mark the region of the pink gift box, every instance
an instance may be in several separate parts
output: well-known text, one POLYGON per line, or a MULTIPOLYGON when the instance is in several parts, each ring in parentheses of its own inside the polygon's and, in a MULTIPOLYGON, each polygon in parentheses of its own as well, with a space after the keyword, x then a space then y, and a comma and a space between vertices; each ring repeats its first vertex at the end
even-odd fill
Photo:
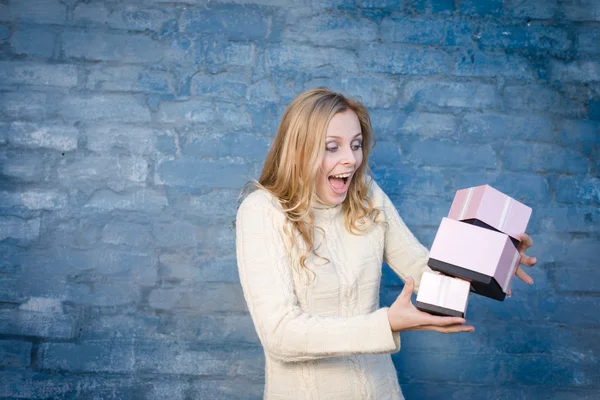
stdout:
POLYGON ((416 308, 423 311, 436 315, 446 316, 465 317, 471 285, 468 281, 461 279, 425 271, 422 276, 419 290, 416 301, 416 308))
POLYGON ((466 189, 458 190, 453 201, 448 217, 458 221, 468 222, 480 226, 493 229, 506 234, 518 242, 519 240, 519 234, 524 233, 532 212, 531 208, 499 191, 488 185, 484 185, 466 189))
POLYGON ((520 259, 519 253, 509 237, 502 233, 461 222, 448 218, 443 218, 431 248, 428 265, 433 269, 448 275, 464 279, 471 282, 472 289, 475 293, 498 300, 503 301, 511 282, 520 259))

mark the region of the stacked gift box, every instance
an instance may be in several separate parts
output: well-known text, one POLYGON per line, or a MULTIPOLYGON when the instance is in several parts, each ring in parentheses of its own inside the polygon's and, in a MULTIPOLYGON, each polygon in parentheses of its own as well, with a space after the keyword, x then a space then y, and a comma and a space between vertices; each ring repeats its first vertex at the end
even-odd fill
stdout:
POLYGON ((501 301, 504 300, 520 260, 518 249, 520 234, 525 232, 532 209, 488 185, 483 185, 457 191, 448 216, 443 218, 431 248, 428 264, 436 273, 427 272, 423 274, 417 298, 416 308, 434 314, 446 316, 465 316, 470 292, 501 301))

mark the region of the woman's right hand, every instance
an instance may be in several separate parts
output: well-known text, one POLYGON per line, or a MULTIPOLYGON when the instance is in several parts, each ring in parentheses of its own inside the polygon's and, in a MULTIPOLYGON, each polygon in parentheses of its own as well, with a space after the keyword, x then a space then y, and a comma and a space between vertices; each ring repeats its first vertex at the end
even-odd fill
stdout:
POLYGON ((406 281, 403 290, 395 301, 388 310, 388 317, 391 328, 393 332, 412 330, 429 330, 443 333, 474 332, 474 327, 469 325, 465 325, 465 319, 458 317, 449 317, 435 316, 419 310, 412 304, 411 298, 414 288, 414 281, 410 276, 406 281))

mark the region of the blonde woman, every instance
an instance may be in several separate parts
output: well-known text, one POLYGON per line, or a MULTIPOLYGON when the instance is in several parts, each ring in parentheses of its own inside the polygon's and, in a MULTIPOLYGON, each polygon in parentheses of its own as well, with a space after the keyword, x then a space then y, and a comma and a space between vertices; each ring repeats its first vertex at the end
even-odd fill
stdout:
POLYGON ((427 270, 428 252, 409 231, 388 197, 369 175, 368 158, 374 138, 369 116, 365 106, 323 88, 302 93, 289 106, 283 116, 260 178, 239 207, 236 222, 236 240, 239 275, 252 320, 265 352, 266 383, 263 396, 267 399, 403 399, 390 354, 400 350, 400 330, 428 330, 449 333, 474 331, 462 318, 432 316, 417 310, 410 301, 413 290, 418 288, 422 273, 427 270), (397 300, 389 307, 379 308, 379 290, 383 260, 406 282, 397 300))

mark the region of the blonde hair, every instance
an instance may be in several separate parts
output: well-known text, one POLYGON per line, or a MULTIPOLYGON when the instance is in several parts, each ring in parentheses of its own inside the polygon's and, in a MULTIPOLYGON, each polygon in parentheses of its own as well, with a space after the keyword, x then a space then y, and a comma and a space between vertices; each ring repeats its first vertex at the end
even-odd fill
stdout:
MULTIPOLYGON (((362 130, 363 142, 362 148, 363 160, 350 184, 346 198, 342 204, 346 229, 353 234, 361 234, 367 231, 376 220, 379 213, 367 195, 367 182, 366 177, 371 175, 368 163, 369 153, 376 143, 368 111, 363 105, 326 88, 317 88, 302 93, 293 100, 285 111, 268 154, 259 180, 253 182, 253 190, 264 189, 277 198, 290 223, 299 233, 308 248, 300 260, 302 267, 311 252, 317 256, 314 241, 314 217, 311 210, 315 187, 316 177, 325 153, 326 132, 331 119, 338 113, 351 110, 357 115, 362 130)), ((294 242, 296 235, 291 235, 294 242)))

